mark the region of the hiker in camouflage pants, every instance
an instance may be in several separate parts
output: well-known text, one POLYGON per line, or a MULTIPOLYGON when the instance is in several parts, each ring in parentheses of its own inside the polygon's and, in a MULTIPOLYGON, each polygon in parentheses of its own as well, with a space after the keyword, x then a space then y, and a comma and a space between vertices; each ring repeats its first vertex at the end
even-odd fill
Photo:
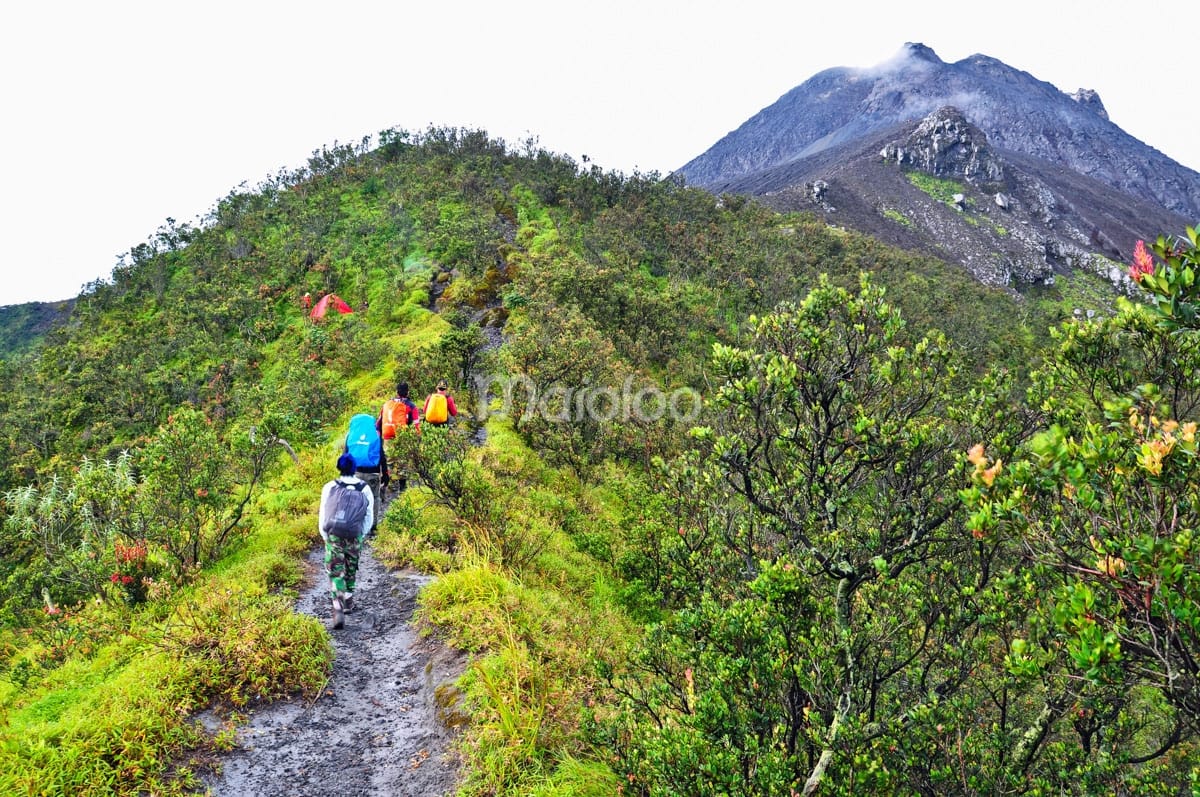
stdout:
POLYGON ((355 461, 349 454, 343 454, 337 461, 339 477, 327 483, 322 491, 318 521, 318 528, 325 544, 324 560, 327 570, 330 585, 333 615, 333 629, 343 628, 344 614, 354 611, 353 597, 362 541, 371 528, 373 521, 373 495, 363 481, 355 477, 355 461), (366 508, 357 537, 345 538, 326 531, 327 526, 336 531, 336 526, 327 524, 333 514, 331 497, 338 483, 361 490, 366 499, 366 508))
POLYGON ((325 543, 325 561, 331 588, 331 596, 335 606, 340 608, 344 611, 351 610, 361 547, 361 538, 350 540, 328 534, 325 543), (348 601, 351 605, 347 606, 348 601))

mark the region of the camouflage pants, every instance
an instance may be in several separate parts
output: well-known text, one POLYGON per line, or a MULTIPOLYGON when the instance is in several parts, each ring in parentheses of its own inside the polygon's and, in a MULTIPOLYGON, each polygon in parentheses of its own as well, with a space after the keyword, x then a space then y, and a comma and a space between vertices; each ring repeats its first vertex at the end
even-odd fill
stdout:
POLYGON ((330 534, 326 540, 324 561, 326 565, 331 588, 331 594, 335 607, 341 608, 341 600, 353 593, 355 586, 361 546, 361 539, 344 539, 330 534))

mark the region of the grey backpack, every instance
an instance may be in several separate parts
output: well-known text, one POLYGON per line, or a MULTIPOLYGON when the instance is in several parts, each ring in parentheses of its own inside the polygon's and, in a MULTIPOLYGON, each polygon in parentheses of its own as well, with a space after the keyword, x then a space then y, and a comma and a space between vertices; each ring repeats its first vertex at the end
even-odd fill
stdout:
POLYGON ((354 539, 361 535, 365 515, 367 511, 368 500, 365 494, 366 484, 362 482, 355 484, 347 484, 339 480, 335 482, 328 499, 328 506, 323 531, 343 539, 354 539))

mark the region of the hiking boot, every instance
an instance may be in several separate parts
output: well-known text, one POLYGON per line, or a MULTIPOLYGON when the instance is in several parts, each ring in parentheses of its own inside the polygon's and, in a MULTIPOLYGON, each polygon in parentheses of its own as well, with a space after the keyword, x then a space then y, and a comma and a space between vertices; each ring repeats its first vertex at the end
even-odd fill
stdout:
POLYGON ((341 629, 344 625, 344 613, 342 600, 334 597, 332 604, 332 629, 341 629))
POLYGON ((355 612, 354 599, 352 595, 348 595, 342 601, 344 613, 349 614, 355 612))

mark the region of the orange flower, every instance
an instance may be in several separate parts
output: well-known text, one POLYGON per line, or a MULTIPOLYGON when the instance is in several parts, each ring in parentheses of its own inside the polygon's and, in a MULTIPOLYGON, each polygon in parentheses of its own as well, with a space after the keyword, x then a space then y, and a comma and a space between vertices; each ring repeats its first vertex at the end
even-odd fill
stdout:
POLYGON ((977 467, 982 466, 986 461, 984 453, 984 447, 980 442, 968 449, 967 460, 977 467))
POLYGON ((1118 577, 1124 571, 1126 564, 1122 558, 1109 555, 1101 555, 1096 562, 1096 569, 1102 573, 1112 578, 1118 577))
POLYGON ((1154 274, 1154 265, 1153 258, 1146 249, 1144 241, 1138 240, 1136 244, 1133 259, 1133 263, 1130 267, 1130 276, 1135 282, 1140 283, 1145 276, 1154 274))
POLYGON ((1149 473, 1156 476, 1161 474, 1163 460, 1173 449, 1175 441, 1173 437, 1152 440, 1142 444, 1140 452, 1137 457, 1138 464, 1149 473))

